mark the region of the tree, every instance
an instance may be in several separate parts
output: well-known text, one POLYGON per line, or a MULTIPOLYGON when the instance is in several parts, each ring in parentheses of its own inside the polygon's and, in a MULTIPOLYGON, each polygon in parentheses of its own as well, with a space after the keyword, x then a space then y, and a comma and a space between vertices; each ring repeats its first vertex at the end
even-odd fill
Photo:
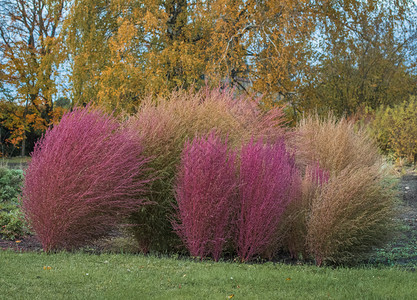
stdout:
POLYGON ((149 94, 166 94, 177 87, 198 89, 203 85, 208 84, 217 86, 221 83, 227 83, 245 92, 257 92, 266 94, 265 100, 270 104, 284 95, 292 94, 300 80, 299 76, 310 52, 305 50, 309 36, 314 28, 311 8, 306 1, 237 1, 214 0, 202 1, 168 0, 153 1, 147 0, 112 1, 99 1, 86 0, 74 2, 67 24, 68 42, 71 55, 73 91, 76 104, 92 100, 103 104, 113 110, 134 110, 141 98, 149 94))
POLYGON ((305 110, 317 109, 325 114, 329 110, 334 110, 338 116, 345 114, 350 115, 365 107, 375 109, 381 105, 393 105, 408 99, 410 94, 416 93, 417 79, 413 70, 416 66, 415 59, 417 52, 409 47, 417 42, 416 22, 412 19, 414 6, 410 0, 397 1, 324 1, 322 9, 316 13, 320 20, 318 30, 322 35, 322 42, 319 48, 321 52, 312 68, 312 72, 306 77, 300 94, 301 98, 300 109, 305 110))
POLYGON ((263 105, 268 108, 274 105, 290 105, 294 113, 317 108, 350 114, 364 106, 376 107, 380 104, 390 104, 413 93, 415 84, 415 61, 409 53, 417 54, 416 22, 411 9, 416 8, 411 0, 380 1, 338 0, 299 1, 219 0, 76 0, 69 2, 63 0, 3 1, 2 14, 8 18, 2 28, 3 56, 0 62, 5 70, 0 76, 7 79, 19 89, 21 104, 34 105, 47 123, 52 107, 51 99, 59 83, 54 72, 66 57, 66 66, 70 66, 69 78, 72 105, 94 102, 112 111, 134 113, 144 97, 166 95, 176 88, 199 89, 203 86, 231 85, 240 93, 263 95, 263 105), (6 34, 6 26, 14 30, 14 37, 6 34), (63 15, 66 22, 61 30, 63 15), (68 2, 68 12, 63 13, 68 2), (60 55, 68 50, 68 56, 60 55))
POLYGON ((54 118, 53 113, 53 99, 58 84, 56 70, 64 58, 62 54, 60 31, 64 11, 67 1, 63 0, 33 0, 29 1, 19 0, 1 0, 0 5, 0 17, 3 21, 0 25, 0 61, 2 69, 0 80, 4 86, 13 92, 6 95, 2 90, 3 97, 2 101, 14 102, 19 107, 9 117, 13 120, 13 129, 16 143, 22 142, 22 155, 24 155, 25 143, 25 134, 32 127, 44 130, 51 124, 54 118))

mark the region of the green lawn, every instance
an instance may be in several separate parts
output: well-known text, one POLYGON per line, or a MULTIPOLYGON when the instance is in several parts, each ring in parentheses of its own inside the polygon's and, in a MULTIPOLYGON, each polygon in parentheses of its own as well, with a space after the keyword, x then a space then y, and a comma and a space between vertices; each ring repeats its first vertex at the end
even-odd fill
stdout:
POLYGON ((5 157, 0 158, 0 162, 5 163, 26 163, 30 161, 30 157, 26 156, 24 157, 20 157, 4 158, 5 157))
POLYGON ((208 261, 200 262, 170 258, 158 258, 150 256, 123 254, 107 254, 97 255, 78 253, 73 254, 64 252, 56 254, 34 253, 16 253, 9 251, 0 251, 0 299, 226 299, 230 298, 237 299, 416 299, 417 291, 417 273, 391 268, 374 269, 368 268, 344 268, 336 269, 303 265, 297 266, 270 263, 262 264, 216 263, 208 261))
POLYGON ((29 157, 17 157, 7 158, 1 157, 0 160, 0 167, 11 168, 19 168, 19 169, 26 166, 30 161, 32 159, 29 157))

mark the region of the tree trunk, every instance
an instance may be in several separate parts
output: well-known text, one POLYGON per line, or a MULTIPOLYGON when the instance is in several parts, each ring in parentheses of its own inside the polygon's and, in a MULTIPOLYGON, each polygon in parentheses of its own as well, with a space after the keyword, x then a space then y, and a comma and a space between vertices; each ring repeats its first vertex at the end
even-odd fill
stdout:
POLYGON ((23 136, 21 150, 21 155, 19 156, 23 157, 25 156, 26 140, 26 135, 24 131, 23 136))

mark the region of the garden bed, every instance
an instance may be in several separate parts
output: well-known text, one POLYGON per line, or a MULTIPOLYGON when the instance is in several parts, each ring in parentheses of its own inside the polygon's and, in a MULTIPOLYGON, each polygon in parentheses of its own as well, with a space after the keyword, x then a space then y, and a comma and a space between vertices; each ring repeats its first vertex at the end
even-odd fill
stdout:
MULTIPOLYGON (((403 201, 402 210, 400 217, 400 230, 397 236, 388 244, 384 248, 378 249, 369 262, 373 265, 399 266, 414 271, 417 269, 417 174, 410 173, 403 176, 399 184, 399 187, 403 201)), ((18 238, 14 240, 4 240, 0 239, 0 250, 12 249, 21 252, 37 252, 42 251, 41 245, 35 236, 28 236, 18 238)), ((110 246, 104 242, 94 243, 88 250, 97 253, 109 251, 113 251, 118 247, 110 246)), ((275 261, 295 263, 294 261, 284 257, 280 257, 275 261)))

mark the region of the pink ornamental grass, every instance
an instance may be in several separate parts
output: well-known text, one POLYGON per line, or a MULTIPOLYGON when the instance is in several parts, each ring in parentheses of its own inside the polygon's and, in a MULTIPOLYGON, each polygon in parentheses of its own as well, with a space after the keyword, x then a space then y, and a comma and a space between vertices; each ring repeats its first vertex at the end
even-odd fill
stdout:
POLYGON ((26 172, 22 199, 24 212, 29 222, 42 244, 44 250, 70 249, 88 244, 92 240, 105 236, 126 217, 142 205, 141 195, 144 191, 149 180, 141 178, 147 161, 142 155, 142 148, 139 141, 133 138, 129 131, 122 130, 114 118, 105 114, 99 110, 88 107, 65 114, 58 125, 47 131, 45 135, 36 145, 31 162, 26 172))
POLYGON ((237 183, 235 165, 235 153, 229 151, 227 141, 223 142, 216 134, 212 133, 206 137, 196 138, 191 142, 186 142, 183 152, 176 187, 176 198, 178 205, 178 215, 179 223, 173 223, 177 234, 181 237, 192 256, 205 257, 210 255, 217 261, 220 257, 224 246, 230 234, 232 216, 236 209, 236 197, 237 183))
POLYGON ((239 194, 239 215, 237 223, 237 235, 236 239, 238 256, 244 261, 248 261, 256 255, 268 253, 269 256, 274 253, 279 237, 277 236, 280 220, 287 206, 293 198, 298 187, 294 182, 298 176, 293 157, 286 149, 285 143, 282 140, 270 145, 265 145, 260 141, 256 142, 252 142, 242 147, 241 156, 239 194))

